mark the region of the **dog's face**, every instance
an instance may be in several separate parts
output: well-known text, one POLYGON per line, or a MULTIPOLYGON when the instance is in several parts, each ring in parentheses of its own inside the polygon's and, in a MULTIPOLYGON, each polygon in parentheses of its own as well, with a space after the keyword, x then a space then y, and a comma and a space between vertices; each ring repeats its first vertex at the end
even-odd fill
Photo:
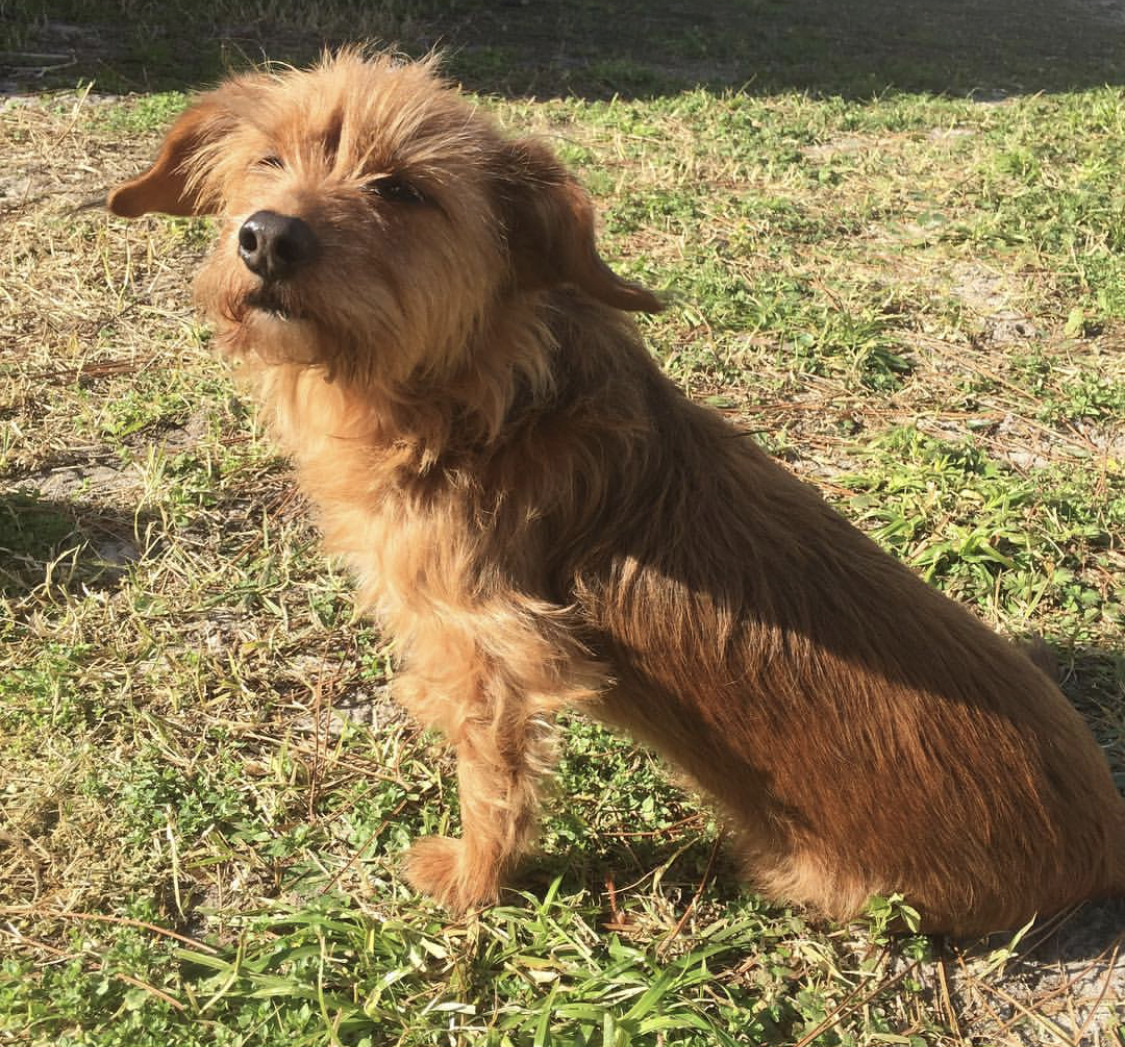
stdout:
POLYGON ((306 71, 240 76, 200 99, 172 127, 152 168, 109 194, 109 210, 129 218, 148 212, 221 215, 222 238, 197 279, 196 298, 216 326, 219 346, 232 353, 324 365, 329 371, 396 381, 460 366, 460 357, 507 297, 570 282, 616 308, 654 311, 661 305, 650 293, 615 276, 597 256, 591 208, 585 195, 544 147, 534 142, 506 140, 467 100, 438 80, 430 63, 406 64, 347 52, 306 71))

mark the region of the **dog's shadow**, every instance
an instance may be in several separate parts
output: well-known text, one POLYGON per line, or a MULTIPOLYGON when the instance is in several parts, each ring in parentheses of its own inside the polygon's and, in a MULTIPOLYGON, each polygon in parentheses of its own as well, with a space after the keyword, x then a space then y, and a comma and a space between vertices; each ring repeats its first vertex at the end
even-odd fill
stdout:
POLYGON ((132 564, 144 555, 144 537, 151 515, 135 514, 80 500, 56 500, 28 489, 0 493, 0 594, 14 599, 42 589, 71 592, 99 590, 115 587, 132 564))
POLYGON ((662 833, 646 833, 621 829, 591 838, 580 847, 542 852, 525 864, 521 879, 528 889, 540 895, 556 880, 560 880, 563 893, 573 893, 584 889, 590 896, 607 898, 611 892, 624 896, 636 891, 649 892, 657 882, 665 895, 685 904, 697 892, 705 890, 711 902, 726 903, 747 896, 747 890, 728 840, 704 830, 702 818, 700 824, 685 828, 682 836, 662 833))

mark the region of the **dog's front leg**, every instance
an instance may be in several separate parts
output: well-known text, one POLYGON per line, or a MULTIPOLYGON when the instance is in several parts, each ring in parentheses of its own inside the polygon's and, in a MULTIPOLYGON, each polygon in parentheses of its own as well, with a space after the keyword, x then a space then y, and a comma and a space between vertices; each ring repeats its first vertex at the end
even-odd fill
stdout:
POLYGON ((486 641, 476 642, 444 634, 444 642, 429 649, 437 656, 431 664, 411 653, 412 669, 396 683, 396 694, 424 723, 444 730, 456 750, 463 838, 431 837, 416 842, 406 856, 405 871, 409 883, 457 913, 493 900, 535 835, 539 781, 554 763, 554 714, 559 707, 593 697, 602 685, 599 668, 556 630, 523 630, 505 639, 492 618, 486 641))
POLYGON ((452 911, 460 912, 478 904, 495 901, 500 887, 535 834, 538 775, 552 764, 551 728, 548 724, 527 724, 519 714, 511 716, 500 715, 495 723, 487 720, 467 720, 455 741, 463 838, 432 837, 418 841, 408 852, 405 875, 415 888, 434 897, 452 911))

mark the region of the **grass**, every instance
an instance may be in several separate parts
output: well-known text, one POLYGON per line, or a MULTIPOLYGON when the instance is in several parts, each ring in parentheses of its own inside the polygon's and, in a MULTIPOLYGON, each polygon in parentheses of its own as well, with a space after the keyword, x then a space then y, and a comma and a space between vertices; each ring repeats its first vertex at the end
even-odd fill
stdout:
MULTIPOLYGON (((0 106, 2 240, 0 390, 0 1042, 41 1045, 557 1045, 1111 1043, 1122 1037, 1120 908, 1092 906, 1003 941, 951 943, 886 933, 903 900, 877 899, 863 924, 829 927, 740 890, 714 817, 645 753, 578 718, 568 721, 558 800, 549 804, 541 851, 502 906, 453 922, 399 881, 397 857, 417 834, 457 829, 456 784, 440 740, 419 732, 388 699, 395 651, 350 609, 348 578, 323 558, 290 474, 220 365, 191 311, 189 283, 211 235, 207 222, 151 218, 129 225, 75 205, 140 168, 194 81, 218 73, 222 54, 168 45, 174 17, 206 21, 201 8, 134 3, 118 40, 95 5, 58 8, 81 42, 69 87, 0 106)), ((1006 633, 1042 633, 1059 654, 1065 682, 1125 785, 1125 552, 1125 227, 1118 185, 1125 143, 1125 94, 1072 61, 1031 82, 1021 38, 995 70, 1003 103, 960 96, 979 72, 970 40, 943 96, 899 79, 909 53, 867 69, 842 65, 846 29, 829 19, 800 48, 780 6, 755 6, 763 39, 787 41, 756 79, 745 74, 750 37, 704 23, 688 30, 658 6, 652 48, 596 49, 596 8, 575 4, 564 22, 524 22, 489 45, 496 9, 469 5, 461 22, 439 22, 430 7, 295 6, 276 26, 270 53, 300 58, 309 41, 355 18, 381 19, 411 47, 451 33, 454 67, 510 127, 547 136, 597 197, 606 252, 621 272, 672 293, 668 312, 642 321, 654 352, 689 393, 722 409, 892 552, 1006 633), (519 64, 553 32, 579 60, 519 64), (806 91, 821 61, 824 92, 806 91)), ((0 3, 7 47, 30 54, 62 33, 33 2, 0 3)), ((217 4, 207 18, 266 31, 273 8, 217 4)), ((938 79, 921 20, 912 31, 918 79, 938 79)))

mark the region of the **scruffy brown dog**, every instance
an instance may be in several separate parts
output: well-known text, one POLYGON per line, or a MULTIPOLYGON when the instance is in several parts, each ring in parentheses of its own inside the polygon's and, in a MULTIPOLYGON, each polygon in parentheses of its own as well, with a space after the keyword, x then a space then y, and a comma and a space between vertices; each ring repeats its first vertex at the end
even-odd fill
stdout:
POLYGON ((626 312, 659 310, 658 298, 612 273, 596 253, 590 200, 541 143, 509 139, 425 64, 349 52, 310 70, 240 76, 201 98, 174 124, 152 169, 110 193, 113 213, 221 214, 224 231, 195 288, 222 350, 241 359, 316 505, 328 548, 345 556, 359 580, 359 597, 396 639, 405 665, 396 693, 423 722, 443 729, 457 751, 464 839, 422 839, 407 857, 408 879, 456 911, 494 898, 535 831, 537 782, 552 760, 552 715, 573 704, 651 744, 714 796, 737 830, 749 874, 760 889, 846 920, 874 893, 903 892, 931 931, 986 933, 1125 886, 1125 806, 1089 730, 1049 677, 1022 653, 880 550, 715 413, 692 404, 661 374, 626 312))

